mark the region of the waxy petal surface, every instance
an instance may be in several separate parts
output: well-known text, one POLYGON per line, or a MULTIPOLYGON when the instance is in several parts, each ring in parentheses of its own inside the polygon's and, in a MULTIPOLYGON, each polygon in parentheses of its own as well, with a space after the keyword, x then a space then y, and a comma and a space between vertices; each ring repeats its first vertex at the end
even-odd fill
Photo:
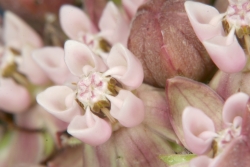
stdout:
POLYGON ((60 19, 61 26, 64 31, 70 38, 75 40, 79 40, 80 39, 78 38, 87 33, 96 33, 96 29, 89 18, 88 17, 80 8, 75 7, 71 5, 63 5, 60 9, 59 17, 60 19))
POLYGON ((226 100, 224 105, 223 108, 222 114, 223 120, 225 124, 230 125, 233 123, 234 119, 234 118, 238 116, 243 118, 246 109, 246 105, 248 101, 249 97, 247 94, 243 93, 238 93, 231 96, 226 100))
POLYGON ((128 127, 133 127, 138 125, 143 121, 144 117, 144 105, 142 101, 132 93, 130 91, 120 90, 118 95, 114 97, 112 96, 108 96, 106 97, 110 100, 111 104, 110 114, 120 122, 123 126, 128 127))
POLYGON ((108 2, 104 10, 99 22, 100 31, 101 31, 99 35, 101 36, 109 42, 110 44, 121 43, 125 46, 127 46, 127 41, 129 33, 129 22, 127 18, 123 15, 122 14, 113 2, 111 1, 112 2, 108 2))
POLYGON ((84 116, 76 116, 70 123, 67 130, 69 132, 68 133, 84 142, 85 143, 94 146, 100 145, 106 142, 110 137, 112 133, 112 128, 110 124, 105 120, 101 118, 100 118, 92 113, 88 107, 84 116))
POLYGON ((190 1, 186 1, 184 5, 189 19, 196 34, 200 40, 201 41, 203 41, 211 38, 218 35, 222 35, 223 28, 221 23, 222 15, 220 16, 219 12, 213 7, 202 3, 190 1), (216 16, 218 20, 213 20, 213 23, 212 21, 211 23, 212 19, 216 18, 216 16))
POLYGON ((218 68, 223 71, 229 73, 233 73, 241 71, 244 67, 246 63, 246 57, 244 52, 242 48, 239 44, 235 36, 233 37, 232 37, 217 36, 213 38, 208 40, 203 41, 203 45, 204 45, 211 58, 218 68), (232 40, 227 38, 233 38, 232 40), (230 40, 229 44, 228 40, 230 40))
POLYGON ((65 43, 65 61, 71 73, 77 76, 81 76, 83 74, 88 75, 90 71, 91 72, 96 72, 94 71, 100 72, 104 72, 107 68, 106 66, 100 57, 96 56, 86 45, 76 41, 70 40, 65 43))
POLYGON ((71 122, 74 117, 82 112, 79 106, 75 100, 75 92, 73 92, 73 90, 66 86, 54 86, 48 88, 44 91, 38 94, 37 98, 37 102, 47 111, 56 117, 66 122, 71 122))
POLYGON ((186 107, 183 113, 182 117, 183 129, 185 137, 185 141, 187 145, 189 150, 195 154, 199 154, 198 155, 206 153, 210 148, 211 150, 211 145, 214 137, 216 137, 215 129, 213 121, 206 115, 200 110, 193 107, 186 107))
POLYGON ((110 75, 115 78, 124 85, 126 89, 132 90, 137 88, 142 84, 144 75, 142 66, 139 60, 127 49, 122 45, 120 44, 115 44, 117 45, 113 46, 107 59, 107 64, 109 68, 104 74, 105 76, 110 75))

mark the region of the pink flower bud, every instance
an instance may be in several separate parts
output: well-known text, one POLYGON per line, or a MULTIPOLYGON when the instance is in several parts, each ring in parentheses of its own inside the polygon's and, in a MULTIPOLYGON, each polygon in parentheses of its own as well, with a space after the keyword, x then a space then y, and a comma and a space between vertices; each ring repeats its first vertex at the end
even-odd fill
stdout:
POLYGON ((176 76, 183 76, 197 80, 205 80, 213 71, 215 67, 204 48, 196 36, 190 23, 184 8, 184 0, 175 1, 171 0, 167 1, 161 0, 151 0, 139 8, 134 20, 132 26, 128 43, 128 47, 142 62, 144 70, 144 81, 152 85, 163 87, 165 86, 166 79, 176 76))

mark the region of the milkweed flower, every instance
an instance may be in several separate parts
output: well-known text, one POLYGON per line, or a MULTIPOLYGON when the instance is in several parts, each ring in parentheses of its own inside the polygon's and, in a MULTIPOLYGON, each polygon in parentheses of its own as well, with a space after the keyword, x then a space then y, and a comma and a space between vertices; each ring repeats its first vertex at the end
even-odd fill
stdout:
POLYGON ((34 89, 33 85, 38 85, 43 86, 49 82, 48 78, 41 68, 37 66, 33 59, 32 60, 31 54, 34 49, 42 47, 43 44, 41 39, 35 31, 16 15, 8 11, 6 11, 4 15, 3 36, 2 54, 0 58, 0 98, 0 108, 4 110, 12 113, 23 112, 29 107, 33 100, 32 94, 29 89, 34 89))
POLYGON ((113 2, 108 2, 103 11, 100 19, 98 24, 98 28, 94 25, 87 15, 80 9, 76 7, 69 5, 63 5, 60 9, 60 13, 59 17, 61 26, 66 35, 71 39, 79 41, 89 46, 95 53, 105 57, 106 53, 110 51, 110 49, 113 45, 117 43, 121 43, 125 46, 127 45, 127 41, 129 33, 129 20, 127 16, 119 10, 113 2))
MULTIPOLYGON (((185 140, 187 144, 189 150, 198 155, 204 155, 191 160, 190 165, 193 166, 204 166, 211 167, 219 166, 226 163, 222 161, 229 161, 228 156, 230 156, 232 147, 238 147, 240 143, 248 150, 248 138, 244 131, 248 130, 244 127, 244 124, 248 124, 249 127, 249 122, 246 122, 246 118, 247 106, 249 96, 243 93, 238 93, 229 97, 226 101, 223 107, 222 116, 223 121, 225 125, 223 131, 216 132, 214 123, 209 117, 200 110, 196 108, 192 107, 188 107, 184 110, 182 118, 184 134, 185 134, 185 140), (213 155, 212 157, 206 156, 211 149, 213 155), (195 118, 199 117, 199 119, 195 118)), ((232 154, 240 155, 244 152, 244 148, 237 148, 236 152, 232 154)), ((240 166, 247 161, 236 162, 240 166)))
POLYGON ((250 2, 248 1, 229 0, 229 4, 228 8, 226 12, 221 14, 215 8, 211 6, 196 2, 189 1, 185 2, 185 8, 190 21, 195 32, 200 41, 202 42, 214 63, 216 64, 219 69, 225 72, 229 73, 233 73, 241 71, 245 67, 246 61, 246 56, 241 44, 246 45, 246 50, 249 55, 249 37, 250 11, 249 13, 250 6, 250 2))
POLYGON ((215 92, 208 86, 192 80, 181 77, 175 77, 167 81, 166 92, 167 93, 168 111, 169 118, 174 130, 180 141, 188 150, 197 155, 198 156, 189 162, 190 167, 210 167, 233 166, 247 166, 249 159, 250 152, 249 151, 249 127, 250 115, 249 108, 250 102, 249 97, 247 94, 240 92, 232 95, 225 101, 215 92))
POLYGON ((105 63, 101 58, 93 53, 86 45, 76 41, 70 40, 65 43, 65 61, 71 73, 77 78, 72 82, 73 86, 53 86, 40 93, 37 97, 37 102, 49 112, 58 118, 69 123, 68 129, 68 133, 88 144, 93 145, 99 145, 107 141, 111 135, 112 131, 120 127, 118 126, 131 127, 136 126, 142 122, 144 117, 144 109, 143 102, 130 91, 137 89, 142 84, 143 76, 142 67, 138 59, 136 59, 132 53, 119 43, 113 46, 105 63))

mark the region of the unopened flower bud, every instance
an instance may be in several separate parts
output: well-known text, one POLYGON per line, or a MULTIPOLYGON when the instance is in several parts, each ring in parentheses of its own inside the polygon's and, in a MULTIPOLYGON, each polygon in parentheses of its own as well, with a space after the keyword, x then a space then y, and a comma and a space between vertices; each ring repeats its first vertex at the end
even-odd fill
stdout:
POLYGON ((167 1, 161 0, 151 0, 139 8, 133 22, 128 43, 128 47, 142 62, 144 70, 145 82, 155 86, 164 87, 167 78, 170 78, 176 76, 183 76, 197 80, 204 80, 212 73, 215 67, 208 55, 205 49, 199 41, 192 28, 184 8, 184 1, 182 0, 175 1, 171 0, 167 1))

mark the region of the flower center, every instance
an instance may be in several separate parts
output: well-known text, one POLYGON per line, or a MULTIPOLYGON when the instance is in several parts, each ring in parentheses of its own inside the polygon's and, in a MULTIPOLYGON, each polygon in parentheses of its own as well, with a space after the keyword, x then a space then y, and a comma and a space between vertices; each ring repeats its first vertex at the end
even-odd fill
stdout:
POLYGON ((250 22, 250 2, 246 1, 237 1, 235 2, 230 2, 230 4, 227 10, 226 20, 227 20, 229 24, 234 25, 236 29, 240 28, 242 26, 249 26, 250 22))
POLYGON ((77 84, 77 98, 84 106, 85 107, 89 106, 92 107, 92 105, 98 101, 102 100, 106 100, 105 95, 105 93, 108 93, 108 81, 111 79, 102 76, 101 73, 95 72, 86 77, 81 78, 77 84))
POLYGON ((222 131, 218 133, 218 137, 214 139, 213 147, 214 155, 215 156, 216 156, 220 153, 222 152, 222 151, 228 143, 229 143, 235 138, 239 136, 241 131, 241 126, 235 126, 233 125, 229 127, 222 131))
POLYGON ((115 96, 118 94, 120 87, 119 83, 113 78, 109 76, 103 76, 102 73, 98 72, 93 72, 87 76, 83 76, 78 82, 77 85, 77 89, 76 100, 81 107, 82 107, 85 111, 87 107, 90 107, 91 111, 96 115, 102 118, 107 117, 109 118, 111 122, 115 122, 115 119, 110 115, 109 111, 111 106, 109 101, 106 97, 107 93, 109 95, 115 96))

